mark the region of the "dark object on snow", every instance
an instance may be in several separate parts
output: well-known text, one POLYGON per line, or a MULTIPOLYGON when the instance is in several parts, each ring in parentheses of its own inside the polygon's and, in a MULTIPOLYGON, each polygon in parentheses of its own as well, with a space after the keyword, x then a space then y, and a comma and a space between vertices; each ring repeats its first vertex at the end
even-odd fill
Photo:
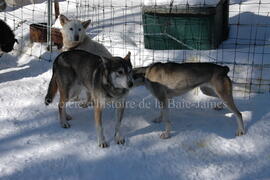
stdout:
POLYGON ((17 39, 15 39, 15 36, 12 30, 11 29, 4 21, 0 20, 0 53, 1 51, 7 53, 13 50, 14 43, 16 42, 18 43, 17 39))

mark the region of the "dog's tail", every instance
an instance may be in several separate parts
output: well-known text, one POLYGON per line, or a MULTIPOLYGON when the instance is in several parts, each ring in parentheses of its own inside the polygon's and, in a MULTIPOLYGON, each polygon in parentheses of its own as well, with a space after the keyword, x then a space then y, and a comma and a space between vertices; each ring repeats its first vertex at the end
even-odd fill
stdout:
POLYGON ((45 97, 45 105, 50 105, 48 104, 52 103, 53 100, 57 92, 58 88, 57 82, 56 80, 56 76, 54 72, 54 71, 53 69, 53 74, 51 79, 49 85, 48 89, 47 94, 45 97))

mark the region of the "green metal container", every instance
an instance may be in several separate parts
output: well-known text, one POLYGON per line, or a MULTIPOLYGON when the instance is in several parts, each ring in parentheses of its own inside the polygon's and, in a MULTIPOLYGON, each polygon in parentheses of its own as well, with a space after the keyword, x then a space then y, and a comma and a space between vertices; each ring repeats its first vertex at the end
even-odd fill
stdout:
POLYGON ((216 49, 222 41, 227 39, 229 30, 228 23, 228 6, 228 0, 221 0, 215 7, 211 6, 190 7, 186 6, 172 6, 174 7, 166 6, 143 6, 143 17, 144 40, 145 48, 150 49, 158 50, 181 49, 197 49, 199 50, 216 49))

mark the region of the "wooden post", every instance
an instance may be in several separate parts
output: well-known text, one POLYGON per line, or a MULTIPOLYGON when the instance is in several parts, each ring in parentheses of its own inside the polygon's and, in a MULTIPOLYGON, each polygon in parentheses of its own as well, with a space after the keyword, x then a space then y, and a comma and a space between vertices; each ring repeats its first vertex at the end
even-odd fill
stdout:
POLYGON ((57 19, 60 13, 58 0, 54 0, 54 4, 55 14, 55 21, 57 19))

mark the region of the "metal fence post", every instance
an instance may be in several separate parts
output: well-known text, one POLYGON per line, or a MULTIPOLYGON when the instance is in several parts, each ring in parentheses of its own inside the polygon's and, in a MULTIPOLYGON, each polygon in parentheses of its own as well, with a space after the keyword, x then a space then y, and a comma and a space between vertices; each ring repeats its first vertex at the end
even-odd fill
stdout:
POLYGON ((48 5, 48 15, 47 30, 47 48, 49 52, 52 52, 52 41, 51 34, 52 18, 52 0, 49 0, 47 1, 48 5))

